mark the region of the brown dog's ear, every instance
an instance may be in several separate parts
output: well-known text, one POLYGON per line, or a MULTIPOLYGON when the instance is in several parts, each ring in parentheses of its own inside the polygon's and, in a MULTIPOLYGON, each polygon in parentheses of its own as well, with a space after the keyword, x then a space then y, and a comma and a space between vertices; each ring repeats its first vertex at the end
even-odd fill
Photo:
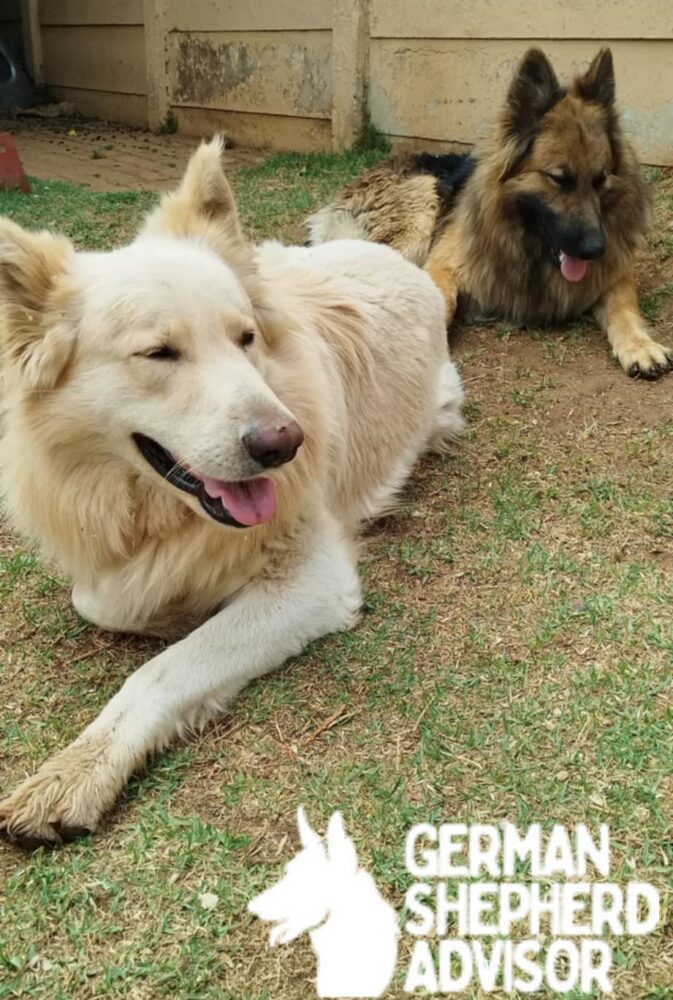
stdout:
POLYGON ((74 330, 64 320, 64 310, 72 295, 65 279, 72 266, 75 251, 68 239, 45 232, 30 233, 7 219, 0 219, 0 346, 9 363, 19 369, 25 384, 32 388, 41 389, 53 387, 66 366, 74 348, 75 338, 74 330))
POLYGON ((547 111, 559 100, 563 93, 553 69, 545 54, 537 48, 531 48, 525 54, 518 68, 508 91, 505 113, 505 130, 510 137, 527 138, 547 111))
POLYGON ((573 87, 573 93, 585 100, 601 104, 610 109, 615 102, 615 80, 612 53, 610 49, 606 47, 601 49, 593 60, 587 72, 575 80, 573 87))
POLYGON ((192 237, 201 237, 225 258, 229 257, 234 248, 245 243, 233 194, 223 171, 222 160, 224 141, 221 136, 215 136, 209 143, 203 142, 191 158, 182 181, 177 190, 164 196, 158 207, 147 219, 141 235, 169 235, 192 237))

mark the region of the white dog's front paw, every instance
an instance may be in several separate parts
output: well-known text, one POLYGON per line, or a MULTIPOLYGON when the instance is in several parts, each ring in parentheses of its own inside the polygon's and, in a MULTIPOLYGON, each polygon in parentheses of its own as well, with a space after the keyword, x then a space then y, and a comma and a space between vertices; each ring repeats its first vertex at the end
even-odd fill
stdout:
POLYGON ((96 829, 104 812, 111 807, 123 783, 116 774, 108 756, 109 742, 105 737, 84 736, 44 764, 35 775, 25 781, 11 794, 0 802, 0 833, 27 846, 63 843, 96 829))

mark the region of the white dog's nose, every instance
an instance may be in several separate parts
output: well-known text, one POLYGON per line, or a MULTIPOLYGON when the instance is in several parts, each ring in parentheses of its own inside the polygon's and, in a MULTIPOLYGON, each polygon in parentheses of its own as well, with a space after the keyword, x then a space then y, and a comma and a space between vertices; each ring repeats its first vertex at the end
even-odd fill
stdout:
POLYGON ((292 460, 305 438, 301 426, 293 420, 279 427, 271 426, 260 427, 244 435, 242 440, 250 456, 265 468, 277 467, 292 460))

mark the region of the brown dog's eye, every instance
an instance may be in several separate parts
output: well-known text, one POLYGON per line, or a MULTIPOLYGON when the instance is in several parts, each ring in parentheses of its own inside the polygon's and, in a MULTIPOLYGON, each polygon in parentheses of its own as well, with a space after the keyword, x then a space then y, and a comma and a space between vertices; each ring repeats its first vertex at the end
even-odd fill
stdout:
POLYGON ((573 175, 563 171, 551 171, 545 172, 545 176, 555 184, 556 186, 565 191, 572 190, 575 186, 575 178, 573 175))
POLYGON ((168 345, 162 345, 142 354, 142 356, 149 360, 168 361, 176 361, 180 359, 180 352, 176 349, 168 345))
POLYGON ((607 169, 603 169, 594 179, 594 186, 597 190, 603 187, 606 182, 608 177, 608 173, 607 169))
POLYGON ((245 349, 253 344, 255 337, 254 331, 246 331, 240 336, 239 343, 241 348, 245 349))

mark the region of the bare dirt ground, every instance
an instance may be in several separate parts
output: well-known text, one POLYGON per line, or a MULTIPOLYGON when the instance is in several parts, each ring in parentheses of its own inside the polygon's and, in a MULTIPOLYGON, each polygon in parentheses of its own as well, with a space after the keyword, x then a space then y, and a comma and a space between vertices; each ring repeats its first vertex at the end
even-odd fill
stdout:
MULTIPOLYGON (((176 135, 157 135, 145 130, 77 118, 61 118, 50 120, 27 117, 0 118, 0 132, 10 132, 15 139, 25 170, 29 175, 43 179, 66 181, 97 191, 163 190, 172 186, 182 177, 188 159, 195 147, 197 140, 176 135)), ((231 149, 226 152, 225 163, 228 172, 260 162, 266 157, 262 151, 246 149, 231 149)))

